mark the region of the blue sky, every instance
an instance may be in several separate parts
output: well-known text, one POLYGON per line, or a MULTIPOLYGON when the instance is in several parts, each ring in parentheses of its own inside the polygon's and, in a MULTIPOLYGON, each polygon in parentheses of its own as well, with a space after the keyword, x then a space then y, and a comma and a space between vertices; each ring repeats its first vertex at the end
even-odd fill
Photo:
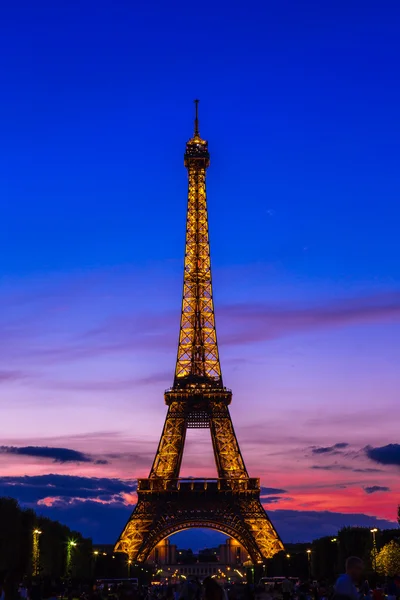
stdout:
MULTIPOLYGON (((398 453, 378 469, 365 448, 397 444, 398 434, 393 415, 398 405, 400 336, 399 177, 400 101, 398 24, 400 8, 397 2, 202 2, 83 2, 7 3, 0 24, 1 97, 0 194, 3 199, 0 225, 1 315, 3 346, 0 356, 3 437, 6 447, 59 447, 92 454, 108 463, 73 462, 73 476, 130 479, 147 475, 165 414, 162 392, 172 382, 179 320, 187 183, 183 162, 184 144, 192 134, 193 98, 200 97, 200 132, 209 142, 211 161, 207 181, 217 323, 225 383, 234 389, 232 415, 251 473, 286 493, 272 506, 279 511, 294 511, 303 530, 307 511, 359 514, 393 520, 398 496, 398 453), (315 464, 312 447, 331 447, 342 442, 349 445, 332 463, 315 464), (382 489, 370 494, 364 490, 377 485, 382 489)), ((71 475, 71 462, 56 462, 36 451, 30 458, 12 451, 0 459, 0 477, 71 475)), ((76 485, 76 503, 62 495, 37 505, 80 527, 78 514, 90 512, 92 500, 82 497, 76 485)), ((188 445, 188 469, 202 474, 203 441, 188 445)), ((121 521, 135 496, 124 503, 121 521)), ((326 519, 322 515, 315 528, 316 535, 326 519)))

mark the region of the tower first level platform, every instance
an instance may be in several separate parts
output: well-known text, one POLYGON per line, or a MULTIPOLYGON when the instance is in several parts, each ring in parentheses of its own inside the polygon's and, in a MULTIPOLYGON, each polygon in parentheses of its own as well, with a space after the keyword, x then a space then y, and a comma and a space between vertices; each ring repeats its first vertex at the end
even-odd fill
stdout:
POLYGON ((134 560, 140 562, 145 561, 153 548, 163 539, 174 533, 189 528, 211 528, 224 533, 238 541, 246 550, 254 563, 260 563, 282 549, 283 547, 259 500, 260 487, 258 479, 181 479, 161 480, 148 478, 139 480, 138 491, 138 503, 115 549, 126 553, 134 560))

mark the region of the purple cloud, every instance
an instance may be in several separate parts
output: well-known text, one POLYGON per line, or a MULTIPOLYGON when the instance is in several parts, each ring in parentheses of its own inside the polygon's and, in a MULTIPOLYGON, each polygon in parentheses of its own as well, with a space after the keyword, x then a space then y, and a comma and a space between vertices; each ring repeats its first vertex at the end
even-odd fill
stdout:
POLYGON ((23 371, 17 370, 0 370, 0 384, 2 383, 6 383, 15 381, 19 381, 23 379, 27 379, 28 377, 32 377, 23 371))
POLYGON ((327 447, 316 447, 312 448, 312 453, 317 455, 324 454, 337 454, 341 452, 337 452, 348 447, 350 445, 347 443, 338 443, 334 445, 327 447))
POLYGON ((279 307, 254 304, 244 304, 233 306, 226 306, 221 309, 221 321, 229 322, 229 333, 222 336, 222 343, 235 344, 264 341, 270 339, 274 339, 306 331, 311 331, 317 329, 372 322, 400 320, 400 292, 394 291, 391 293, 351 299, 333 301, 323 306, 319 306, 304 308, 289 307, 285 309, 279 307))
POLYGON ((260 491, 261 495, 264 496, 274 495, 281 494, 286 494, 287 492, 286 490, 278 488, 268 487, 261 486, 260 491))
POLYGON ((368 486, 363 488, 364 490, 367 494, 371 494, 379 492, 386 492, 390 491, 390 488, 385 486, 374 485, 372 486, 368 486))
MULTIPOLYGON (((109 317, 102 323, 84 331, 64 335, 61 343, 52 338, 43 343, 42 333, 43 329, 34 323, 35 315, 30 321, 25 318, 12 327, 4 325, 2 329, 2 338, 7 351, 7 360, 24 358, 36 363, 50 364, 83 359, 118 353, 152 351, 156 348, 160 351, 169 350, 174 353, 179 325, 179 314, 177 310, 160 313, 135 313, 109 317)), ((292 306, 285 308, 276 305, 246 304, 221 306, 218 310, 218 321, 220 325, 220 341, 222 345, 239 345, 269 340, 318 329, 356 324, 400 320, 400 293, 394 290, 392 293, 332 301, 324 305, 304 307, 292 306)), ((97 316, 101 318, 101 311, 97 316)))

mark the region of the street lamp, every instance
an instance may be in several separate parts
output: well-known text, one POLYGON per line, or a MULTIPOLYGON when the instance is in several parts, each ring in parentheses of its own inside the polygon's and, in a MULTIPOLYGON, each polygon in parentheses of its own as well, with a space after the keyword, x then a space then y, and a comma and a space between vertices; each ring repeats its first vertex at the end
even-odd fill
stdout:
POLYGON ((335 544, 336 544, 335 557, 334 567, 335 573, 338 571, 339 567, 340 560, 339 559, 339 541, 337 537, 333 537, 335 538, 331 538, 331 542, 335 544))
POLYGON ((73 548, 77 546, 77 542, 72 539, 69 539, 67 543, 67 552, 66 571, 66 572, 68 576, 71 566, 72 556, 72 552, 73 548))
POLYGON ((285 568, 285 571, 289 577, 290 575, 291 567, 290 560, 291 556, 288 552, 286 555, 287 561, 287 568, 285 568))
POLYGON ((376 542, 376 534, 378 531, 378 529, 377 528, 373 528, 370 530, 373 536, 373 553, 374 571, 376 572, 377 551, 376 542))
POLYGON ((311 549, 307 549, 306 552, 307 552, 308 560, 308 566, 309 578, 311 578, 311 555, 312 551, 311 549))
POLYGON ((32 572, 33 576, 39 575, 40 567, 40 553, 39 536, 41 535, 42 531, 37 528, 33 530, 33 536, 32 559, 32 572))
POLYGON ((130 558, 128 561, 128 578, 130 578, 130 572, 132 561, 130 558))

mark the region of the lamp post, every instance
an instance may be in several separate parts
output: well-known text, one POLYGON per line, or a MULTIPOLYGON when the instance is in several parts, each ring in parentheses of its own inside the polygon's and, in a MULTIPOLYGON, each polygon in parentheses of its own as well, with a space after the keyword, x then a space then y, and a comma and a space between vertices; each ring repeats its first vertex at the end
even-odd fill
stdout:
POLYGON ((308 572, 309 578, 310 580, 312 575, 311 568, 311 555, 312 551, 311 549, 307 549, 308 563, 308 572))
POLYGON ((42 532, 37 528, 33 530, 33 536, 32 559, 32 572, 33 576, 39 575, 40 569, 40 552, 39 537, 42 532))
POLYGON ((133 560, 129 559, 127 565, 128 563, 128 579, 130 578, 131 568, 132 561, 133 560))
POLYGON ((376 564, 377 556, 376 537, 376 533, 378 532, 378 528, 374 528, 370 530, 372 534, 373 538, 373 562, 374 570, 376 573, 376 564))
POLYGON ((289 553, 285 555, 288 560, 287 573, 289 577, 290 575, 290 560, 291 556, 289 553))
POLYGON ((67 551, 66 570, 66 574, 69 575, 70 573, 72 560, 72 556, 73 548, 74 548, 78 545, 77 544, 74 540, 68 540, 67 545, 67 551))
POLYGON ((331 539, 332 544, 333 543, 336 544, 336 553, 334 567, 335 572, 336 574, 339 570, 339 542, 338 538, 335 537, 331 539))
POLYGON ((99 551, 98 550, 94 550, 93 553, 94 560, 93 561, 93 576, 96 576, 96 570, 97 560, 99 553, 99 551))

